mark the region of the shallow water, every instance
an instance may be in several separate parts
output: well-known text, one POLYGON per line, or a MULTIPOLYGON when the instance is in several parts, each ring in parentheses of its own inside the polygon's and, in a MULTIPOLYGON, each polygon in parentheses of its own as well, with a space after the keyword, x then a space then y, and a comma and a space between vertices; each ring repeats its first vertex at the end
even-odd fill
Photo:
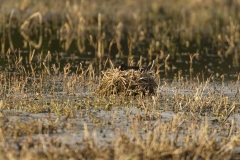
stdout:
MULTIPOLYGON (((101 144, 112 141, 117 138, 120 134, 125 134, 129 136, 133 136, 137 129, 139 136, 145 136, 148 131, 154 129, 156 125, 160 123, 165 124, 171 123, 176 116, 180 119, 178 128, 184 128, 189 125, 196 128, 195 132, 200 131, 200 126, 203 124, 208 123, 210 128, 217 130, 223 127, 222 124, 222 120, 211 113, 203 112, 202 115, 195 115, 202 118, 198 119, 194 119, 188 111, 183 108, 177 108, 170 102, 164 101, 155 104, 154 101, 159 101, 153 95, 151 103, 145 103, 143 98, 142 102, 136 99, 131 100, 125 104, 121 105, 118 103, 115 104, 111 102, 110 109, 106 109, 108 104, 104 101, 99 103, 91 102, 91 100, 95 95, 90 92, 79 92, 75 93, 59 92, 54 92, 54 94, 44 95, 40 98, 35 99, 35 95, 25 95, 26 99, 30 99, 37 104, 42 103, 51 106, 52 100, 59 103, 68 101, 71 104, 79 103, 83 106, 76 110, 75 118, 64 116, 60 116, 53 113, 33 113, 22 110, 15 109, 7 110, 3 110, 3 114, 7 120, 8 125, 16 123, 34 123, 38 121, 42 123, 46 126, 51 125, 57 126, 58 129, 52 132, 49 136, 51 138, 60 138, 63 143, 72 144, 81 141, 90 135, 90 137, 94 136, 97 142, 101 144), (90 100, 90 103, 83 103, 83 99, 90 100), (186 119, 182 118, 181 117, 190 116, 186 119), (146 106, 139 106, 139 103, 143 105, 146 106)), ((227 83, 223 84, 209 82, 194 87, 200 87, 205 85, 206 89, 195 93, 196 101, 205 97, 209 97, 212 93, 221 95, 229 98, 229 101, 234 101, 236 105, 236 112, 238 112, 240 104, 239 95, 235 96, 239 89, 227 83)), ((158 89, 158 94, 171 98, 171 97, 186 96, 191 95, 197 90, 190 86, 178 89, 179 84, 172 82, 173 86, 174 87, 163 85, 158 89)), ((236 113, 229 116, 229 117, 225 122, 226 126, 230 125, 234 122, 234 127, 239 128, 240 126, 240 117, 238 113, 236 113)), ((14 100, 18 99, 22 99, 22 96, 16 95, 7 95, 7 97, 14 97, 14 100)), ((229 133, 221 131, 214 136, 221 137, 229 133)), ((181 131, 178 137, 184 137, 185 134, 190 134, 187 132, 181 131)), ((85 87, 79 87, 79 89, 83 91, 85 87)), ((39 138, 38 133, 33 137, 39 138)), ((233 131, 232 135, 235 135, 233 131)))

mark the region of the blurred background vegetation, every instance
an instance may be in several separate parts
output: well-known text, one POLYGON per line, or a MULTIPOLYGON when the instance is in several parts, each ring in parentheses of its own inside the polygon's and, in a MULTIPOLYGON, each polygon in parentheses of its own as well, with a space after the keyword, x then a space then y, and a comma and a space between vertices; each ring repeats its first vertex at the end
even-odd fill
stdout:
POLYGON ((146 65, 154 59, 159 68, 164 68, 163 62, 169 54, 170 56, 168 63, 169 70, 188 68, 189 54, 199 53, 193 68, 198 68, 198 72, 205 70, 210 73, 227 72, 226 69, 238 71, 240 58, 239 59, 240 44, 239 30, 240 12, 240 1, 236 0, 183 0, 179 1, 171 0, 167 1, 163 0, 114 0, 110 1, 102 0, 60 0, 62 1, 36 0, 0 0, 0 25, 1 55, 5 54, 9 49, 13 52, 19 49, 29 51, 34 49, 38 52, 46 55, 49 51, 56 55, 64 55, 73 59, 89 58, 94 59, 98 62, 103 63, 107 58, 111 58, 116 64, 125 63, 135 63, 142 56, 144 65, 146 65), (219 68, 219 72, 214 70, 219 68))

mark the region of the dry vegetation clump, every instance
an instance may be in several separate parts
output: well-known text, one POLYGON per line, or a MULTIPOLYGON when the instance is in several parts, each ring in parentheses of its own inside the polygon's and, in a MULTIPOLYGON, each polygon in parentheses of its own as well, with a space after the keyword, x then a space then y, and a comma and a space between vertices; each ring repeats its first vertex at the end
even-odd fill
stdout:
POLYGON ((96 90, 96 93, 100 95, 105 96, 112 94, 118 94, 131 95, 144 94, 142 95, 154 94, 156 93, 157 85, 154 79, 153 74, 151 71, 143 71, 145 72, 131 70, 123 71, 119 71, 116 69, 109 69, 103 72, 102 71, 103 77, 99 85, 96 90))

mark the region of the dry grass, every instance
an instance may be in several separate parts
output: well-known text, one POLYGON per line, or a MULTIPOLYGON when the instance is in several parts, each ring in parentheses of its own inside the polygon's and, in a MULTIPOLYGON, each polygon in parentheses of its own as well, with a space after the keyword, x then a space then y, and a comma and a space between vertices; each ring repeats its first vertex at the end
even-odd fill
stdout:
POLYGON ((141 94, 145 95, 156 94, 157 85, 154 79, 153 73, 150 71, 143 71, 145 72, 131 70, 123 71, 119 71, 116 69, 109 69, 107 70, 102 72, 103 76, 101 80, 99 85, 96 90, 96 93, 103 96, 107 96, 111 94, 115 94, 134 95, 141 94))
MULTIPOLYGON (((190 54, 189 68, 190 80, 179 72, 175 79, 160 78, 159 72, 163 67, 159 61, 165 59, 165 76, 171 69, 168 62, 178 52, 175 41, 179 38, 179 42, 187 51, 192 40, 200 49, 208 36, 213 42, 213 46, 217 46, 218 54, 224 61, 224 57, 233 54, 235 59, 238 59, 239 43, 239 32, 238 23, 240 14, 236 14, 239 8, 239 1, 230 2, 216 0, 204 2, 188 0, 164 2, 166 0, 148 1, 144 0, 138 1, 98 1, 94 3, 90 1, 73 1, 53 2, 24 0, 23 3, 14 1, 2 1, 0 14, 1 20, 0 34, 4 37, 8 37, 11 50, 5 51, 5 39, 1 39, 1 55, 5 65, 0 74, 0 159, 63 159, 198 159, 239 159, 240 131, 239 109, 240 103, 239 78, 233 81, 224 81, 224 76, 221 76, 220 83, 214 76, 199 78, 200 74, 195 77, 193 61, 195 56, 190 54), (30 51, 29 56, 24 57, 20 50, 14 52, 15 44, 11 34, 16 24, 22 25, 21 34, 25 36, 26 43, 38 48, 43 38, 50 46, 51 40, 45 38, 52 35, 52 31, 57 31, 59 42, 66 51, 75 39, 79 50, 84 53, 87 49, 85 44, 89 44, 94 48, 100 64, 91 63, 85 70, 81 64, 77 64, 74 73, 71 69, 71 63, 59 65, 61 56, 52 64, 52 52, 44 53, 37 51, 30 51), (134 50, 142 53, 147 51, 149 60, 151 60, 153 53, 161 53, 155 58, 156 72, 120 71, 113 69, 105 70, 99 77, 97 72, 103 65, 103 54, 108 50, 110 55, 112 43, 117 44, 118 53, 129 54, 129 62, 134 50), (128 41, 128 51, 123 52, 123 47, 121 43, 123 39, 128 41), (39 41, 32 41, 30 34, 39 37, 39 41), (44 32, 38 32, 43 26, 38 23, 44 23, 44 32), (106 39, 111 31, 111 40, 106 39), (152 42, 148 45, 140 45, 146 42, 152 42), (152 96, 131 96, 136 94, 152 96), (12 10, 13 5, 16 9, 12 10)), ((236 60, 235 66, 239 65, 236 60)))

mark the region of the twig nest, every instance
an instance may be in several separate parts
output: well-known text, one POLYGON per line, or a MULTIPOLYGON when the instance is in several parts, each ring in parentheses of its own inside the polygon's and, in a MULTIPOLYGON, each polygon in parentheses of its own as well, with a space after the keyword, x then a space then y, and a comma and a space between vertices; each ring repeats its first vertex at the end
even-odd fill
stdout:
POLYGON ((157 85, 154 79, 153 73, 152 71, 148 71, 142 72, 133 70, 119 71, 116 69, 109 69, 106 71, 102 72, 103 76, 101 81, 95 92, 100 95, 105 96, 112 94, 116 94, 133 95, 141 94, 145 95, 150 94, 155 94, 157 87, 157 85))

